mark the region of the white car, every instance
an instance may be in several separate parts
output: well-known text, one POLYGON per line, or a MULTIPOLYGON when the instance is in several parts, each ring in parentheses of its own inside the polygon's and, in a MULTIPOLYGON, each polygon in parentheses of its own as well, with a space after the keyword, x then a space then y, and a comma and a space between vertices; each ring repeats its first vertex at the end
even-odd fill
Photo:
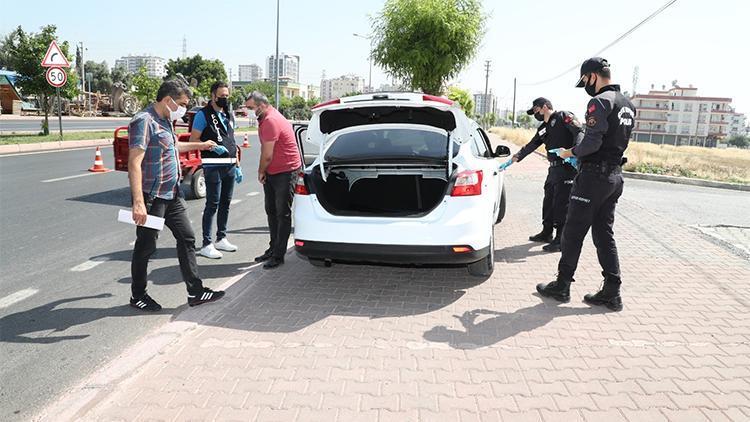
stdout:
POLYGON ((296 183, 294 203, 294 235, 296 252, 316 266, 329 266, 334 262, 402 264, 450 264, 467 265, 470 273, 479 276, 490 276, 494 267, 494 225, 503 219, 506 207, 503 175, 495 158, 510 156, 509 148, 500 145, 493 154, 487 134, 456 105, 446 98, 414 93, 377 93, 342 98, 316 105, 308 126, 297 125, 295 130, 306 164, 296 183))

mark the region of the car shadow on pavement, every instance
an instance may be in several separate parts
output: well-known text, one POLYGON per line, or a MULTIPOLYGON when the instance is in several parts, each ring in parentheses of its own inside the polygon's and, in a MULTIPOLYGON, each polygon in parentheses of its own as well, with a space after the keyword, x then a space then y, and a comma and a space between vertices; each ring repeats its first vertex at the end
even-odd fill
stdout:
POLYGON ((65 199, 69 201, 73 201, 98 204, 116 206, 126 208, 130 208, 132 205, 130 188, 126 187, 104 191, 65 199))
POLYGON ((491 346, 495 344, 524 332, 530 332, 547 324, 555 318, 576 315, 600 314, 607 311, 599 308, 577 308, 565 306, 558 306, 558 302, 548 303, 543 301, 533 306, 519 309, 513 312, 501 312, 484 309, 476 309, 454 316, 461 324, 464 330, 456 329, 451 329, 443 325, 437 326, 424 333, 424 339, 431 342, 446 343, 452 348, 470 350, 491 346), (488 315, 492 317, 477 321, 481 315, 488 315))
MULTIPOLYGON (((54 301, 28 310, 7 315, 0 318, 0 342, 17 343, 51 344, 71 340, 79 340, 87 338, 89 334, 75 335, 56 335, 56 333, 63 332, 74 326, 83 325, 108 317, 125 317, 144 316, 143 312, 126 305, 122 305, 109 308, 99 308, 89 307, 79 308, 65 307, 59 308, 59 306, 82 300, 109 298, 113 295, 107 293, 97 295, 76 297, 54 301), (31 333, 37 333, 33 337, 31 333), (44 333, 51 330, 51 333, 44 333)), ((151 315, 171 314, 175 309, 163 309, 151 315)))
POLYGON ((541 249, 544 243, 529 242, 529 243, 505 247, 505 248, 495 250, 495 262, 518 263, 526 261, 526 258, 539 255, 546 255, 551 253, 541 249), (535 247, 538 247, 538 250, 530 250, 535 247))
MULTIPOLYGON (((364 317, 372 319, 386 317, 399 317, 428 313, 452 304, 462 297, 468 289, 484 282, 487 278, 471 277, 464 268, 430 268, 357 266, 337 264, 330 268, 314 267, 292 255, 287 255, 287 264, 275 270, 252 269, 251 273, 228 288, 222 310, 206 319, 201 313, 185 312, 175 315, 174 320, 195 322, 205 325, 248 331, 290 333, 301 330, 330 316, 364 317)), ((201 274, 221 273, 227 277, 228 269, 221 266, 201 266, 201 274)))

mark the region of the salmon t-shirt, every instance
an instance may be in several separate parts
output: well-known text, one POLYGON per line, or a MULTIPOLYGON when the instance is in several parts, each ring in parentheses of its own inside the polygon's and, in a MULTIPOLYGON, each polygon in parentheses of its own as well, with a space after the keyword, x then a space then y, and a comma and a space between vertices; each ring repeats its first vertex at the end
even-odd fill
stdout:
POLYGON ((270 175, 291 172, 301 167, 301 161, 299 151, 291 123, 279 112, 274 108, 269 106, 259 122, 259 137, 261 143, 271 142, 275 142, 273 153, 272 160, 266 172, 270 175))

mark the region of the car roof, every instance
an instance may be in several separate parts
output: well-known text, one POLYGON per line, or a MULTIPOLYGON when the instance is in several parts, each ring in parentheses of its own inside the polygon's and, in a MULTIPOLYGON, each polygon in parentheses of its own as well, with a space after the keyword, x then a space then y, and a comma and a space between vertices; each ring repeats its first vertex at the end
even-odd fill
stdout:
POLYGON ((411 92, 375 92, 338 98, 323 102, 313 106, 312 111, 318 113, 330 109, 382 106, 432 107, 445 110, 453 108, 458 108, 456 104, 448 98, 421 93, 411 92))

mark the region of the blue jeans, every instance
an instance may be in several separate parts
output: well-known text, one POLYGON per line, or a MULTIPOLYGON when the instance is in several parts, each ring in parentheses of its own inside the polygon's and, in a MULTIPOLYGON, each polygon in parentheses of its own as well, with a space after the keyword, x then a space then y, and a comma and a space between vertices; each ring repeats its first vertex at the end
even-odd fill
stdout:
POLYGON ((218 209, 216 242, 220 241, 226 237, 227 224, 230 205, 232 198, 235 181, 235 165, 227 166, 210 166, 204 167, 204 175, 206 186, 206 203, 202 218, 203 244, 204 247, 212 243, 211 234, 214 215, 216 215, 218 209))

